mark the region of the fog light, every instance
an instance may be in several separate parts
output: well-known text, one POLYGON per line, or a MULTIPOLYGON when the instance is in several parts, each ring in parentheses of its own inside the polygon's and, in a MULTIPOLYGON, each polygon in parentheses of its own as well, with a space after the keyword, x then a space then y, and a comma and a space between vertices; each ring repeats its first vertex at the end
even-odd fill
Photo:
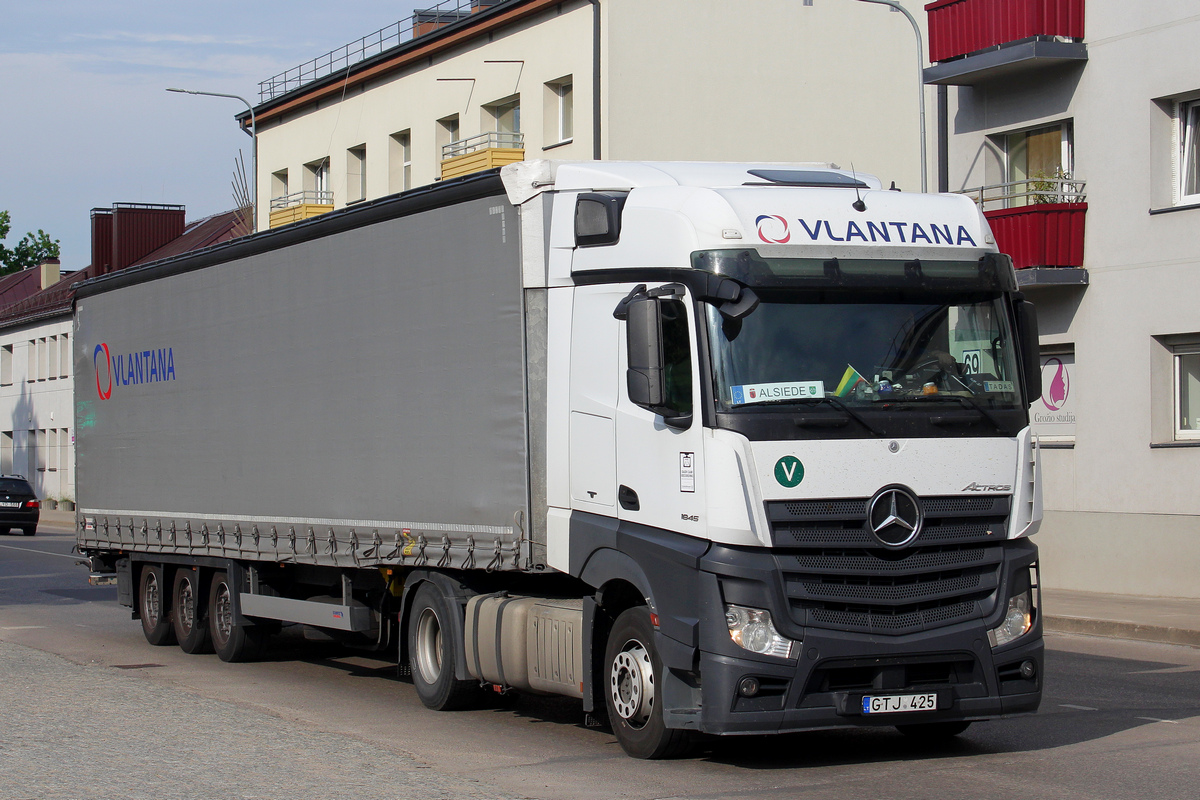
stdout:
POLYGON ((1034 678, 1037 673, 1037 668, 1036 663, 1031 660, 1025 660, 1020 667, 1020 675, 1027 680, 1034 678))
POLYGON ((780 635, 774 626, 770 613, 764 610, 726 604, 726 620, 732 641, 743 648, 756 653, 787 658, 791 657, 794 642, 780 635))
POLYGON ((739 682, 738 691, 741 696, 748 698, 756 696, 760 690, 760 684, 759 680, 753 677, 746 677, 739 682))

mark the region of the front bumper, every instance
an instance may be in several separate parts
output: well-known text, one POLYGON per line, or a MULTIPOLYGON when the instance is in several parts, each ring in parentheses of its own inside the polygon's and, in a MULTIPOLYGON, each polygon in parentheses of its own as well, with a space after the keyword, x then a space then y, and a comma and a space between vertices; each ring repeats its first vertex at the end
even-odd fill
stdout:
POLYGON ((700 716, 700 730, 716 734, 743 734, 984 719, 1034 712, 1040 703, 1044 645, 1038 627, 999 654, 992 654, 983 625, 966 626, 884 642, 877 638, 810 630, 796 658, 778 663, 701 651, 700 662, 704 701, 700 716), (937 693, 938 710, 864 715, 861 710, 863 695, 925 694, 937 693), (760 688, 755 697, 742 697, 737 689, 743 678, 755 677, 760 688), (1020 668, 1025 661, 1033 662, 1036 671, 1032 679, 1021 677, 1020 668))

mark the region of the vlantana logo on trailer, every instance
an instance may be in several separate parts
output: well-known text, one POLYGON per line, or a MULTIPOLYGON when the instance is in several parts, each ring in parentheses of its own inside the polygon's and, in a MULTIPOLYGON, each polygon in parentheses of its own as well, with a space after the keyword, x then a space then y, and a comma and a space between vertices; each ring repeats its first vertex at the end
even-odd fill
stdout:
POLYGON ((106 400, 111 398, 114 386, 125 386, 166 381, 174 381, 176 377, 173 355, 173 349, 169 347, 122 354, 111 355, 107 343, 100 343, 95 347, 93 357, 96 374, 96 386, 100 399, 106 400))
MULTIPOLYGON (((803 233, 796 236, 802 241, 805 234, 812 241, 882 243, 926 243, 932 245, 940 244, 958 246, 968 244, 973 247, 978 246, 965 226, 957 225, 954 231, 951 224, 930 222, 926 223, 893 221, 876 221, 864 220, 860 223, 853 220, 843 222, 819 219, 811 220, 797 218, 803 233)), ((756 220, 757 232, 762 241, 769 244, 788 244, 792 237, 787 219, 778 215, 759 215, 756 220)))

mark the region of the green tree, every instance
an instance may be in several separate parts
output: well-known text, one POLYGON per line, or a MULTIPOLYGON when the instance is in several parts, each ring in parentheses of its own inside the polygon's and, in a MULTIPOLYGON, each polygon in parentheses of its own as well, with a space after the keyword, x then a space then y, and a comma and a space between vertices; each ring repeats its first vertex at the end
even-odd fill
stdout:
POLYGON ((57 258, 60 254, 60 240, 51 240, 43 230, 39 229, 36 233, 27 233, 11 249, 3 244, 11 228, 11 220, 8 210, 0 211, 0 275, 16 272, 40 264, 44 259, 52 257, 57 258))

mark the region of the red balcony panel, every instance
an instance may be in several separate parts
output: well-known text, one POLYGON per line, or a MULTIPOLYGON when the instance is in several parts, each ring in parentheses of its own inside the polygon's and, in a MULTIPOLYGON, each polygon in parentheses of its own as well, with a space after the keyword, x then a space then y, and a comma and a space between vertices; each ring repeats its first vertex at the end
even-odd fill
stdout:
POLYGON ((1083 267, 1086 203, 1058 203, 1025 206, 984 212, 990 223, 999 250, 1011 256, 1016 268, 1041 267, 1083 267))
POLYGON ((945 61, 985 49, 1035 36, 1058 36, 1081 40, 1084 36, 1084 0, 937 0, 925 6, 928 18, 929 56, 931 62, 945 61))

